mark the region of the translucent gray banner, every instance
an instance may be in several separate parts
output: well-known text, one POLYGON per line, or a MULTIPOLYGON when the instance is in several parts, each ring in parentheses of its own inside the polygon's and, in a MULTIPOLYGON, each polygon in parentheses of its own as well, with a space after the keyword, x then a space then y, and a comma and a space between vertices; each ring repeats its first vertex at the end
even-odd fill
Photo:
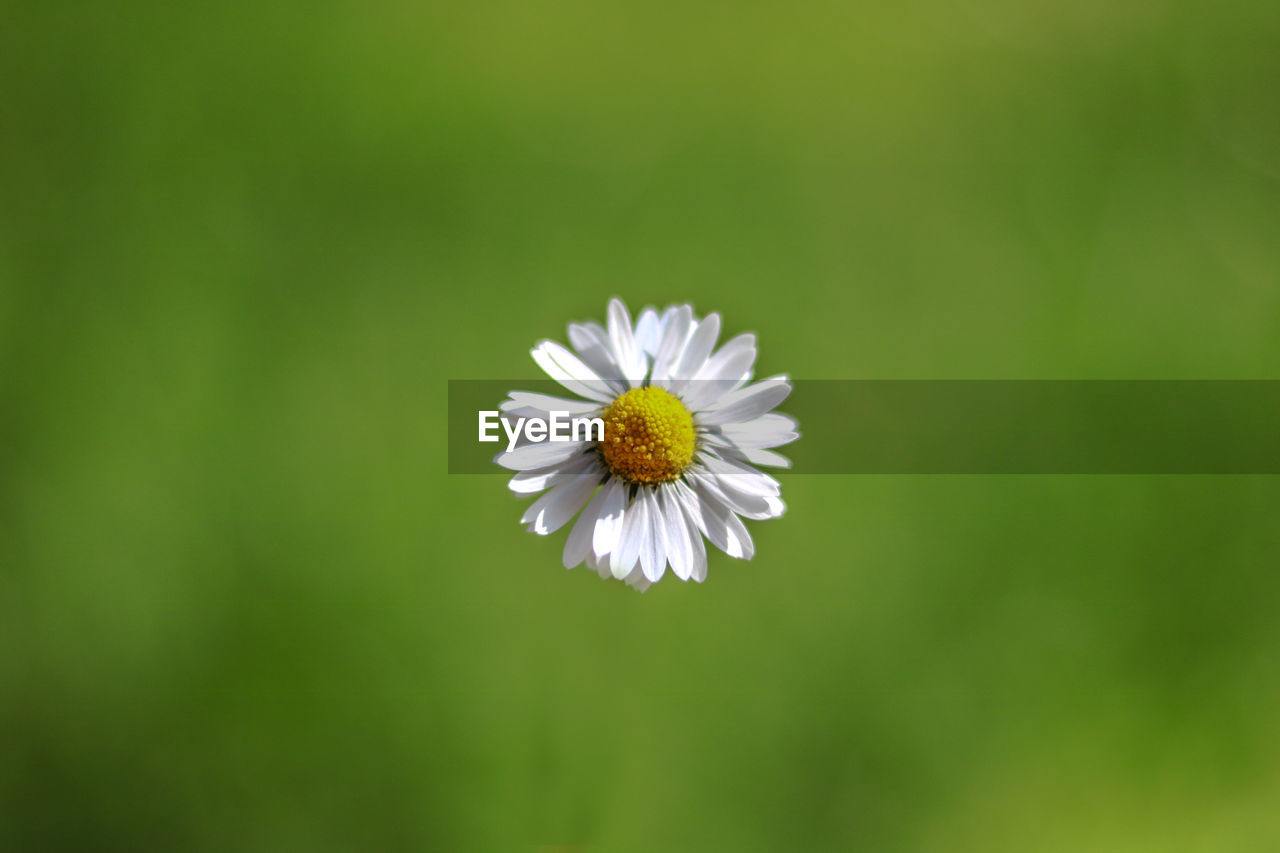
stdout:
MULTIPOLYGON (((777 408, 799 421, 800 440, 778 450, 793 461, 792 472, 807 474, 1280 474, 1280 380, 1144 380, 1102 381, 951 380, 794 380, 792 395, 777 408)), ((509 391, 520 390, 573 397, 554 382, 542 380, 451 380, 448 384, 448 473, 510 475, 491 461, 507 444, 478 442, 478 412, 496 410, 509 391)))

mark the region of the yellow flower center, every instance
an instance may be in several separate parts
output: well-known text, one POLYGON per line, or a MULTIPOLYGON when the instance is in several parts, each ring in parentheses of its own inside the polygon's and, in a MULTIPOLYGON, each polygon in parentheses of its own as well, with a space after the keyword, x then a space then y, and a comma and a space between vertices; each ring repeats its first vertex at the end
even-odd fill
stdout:
POLYGON ((694 451, 695 437, 692 415, 678 398, 660 387, 648 386, 629 390, 613 401, 604 411, 604 440, 598 444, 610 471, 631 483, 654 484, 675 479, 690 463, 694 451))

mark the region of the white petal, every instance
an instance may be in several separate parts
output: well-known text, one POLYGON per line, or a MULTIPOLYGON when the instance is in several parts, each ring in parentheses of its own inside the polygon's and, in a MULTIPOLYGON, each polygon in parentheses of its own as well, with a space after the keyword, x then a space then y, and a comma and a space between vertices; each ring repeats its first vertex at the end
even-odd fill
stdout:
POLYGON ((646 591, 651 584, 649 580, 644 575, 640 568, 637 565, 625 578, 626 584, 641 593, 646 591))
POLYGON ((594 526, 592 541, 592 552, 598 560, 602 560, 614 550, 620 533, 627 488, 621 480, 613 479, 603 489, 605 496, 599 509, 599 514, 594 526))
POLYGON ((646 578, 653 583, 659 581, 665 571, 666 561, 663 533, 665 526, 653 488, 641 488, 638 497, 645 505, 645 512, 647 519, 646 529, 640 553, 641 567, 646 578))
POLYGON ((622 369, 615 360, 607 332, 597 323, 590 322, 581 324, 569 323, 568 332, 571 345, 585 363, 608 385, 615 396, 626 390, 626 384, 622 377, 622 369))
POLYGON ((689 572, 692 579, 700 583, 706 580, 707 574, 707 555, 704 541, 697 528, 697 522, 681 507, 681 512, 690 535, 691 554, 689 572))
POLYGON ((580 352, 598 345, 608 347, 608 337, 606 332, 600 324, 593 321, 588 321, 583 323, 569 323, 567 328, 570 342, 574 349, 580 352))
MULTIPOLYGON (((672 487, 675 495, 687 518, 693 526, 695 537, 699 532, 710 539, 701 500, 692 490, 689 486, 677 480, 672 487)), ((717 544, 714 539, 711 544, 717 544)))
POLYGON ((510 451, 504 451, 494 456, 494 462, 508 470, 524 471, 551 466, 568 461, 577 454, 582 453, 591 446, 585 442, 552 442, 548 441, 524 445, 510 451))
POLYGON ((635 336, 636 342, 642 351, 650 355, 656 354, 661 338, 661 327, 659 317, 654 308, 647 307, 642 312, 636 323, 635 336))
POLYGON ((723 435, 739 447, 773 448, 789 443, 799 437, 796 421, 788 416, 780 413, 769 413, 750 420, 724 424, 721 428, 723 435))
POLYGON ((508 483, 509 489, 518 494, 530 494, 539 492, 572 478, 581 477, 591 477, 600 478, 601 472, 598 458, 592 454, 584 454, 561 464, 521 471, 515 474, 508 483))
POLYGON ((659 318, 658 329, 658 339, 660 345, 664 337, 666 330, 671 320, 675 315, 678 309, 677 305, 669 305, 663 311, 659 318))
POLYGON ((726 521, 730 538, 730 549, 726 550, 729 555, 743 559, 750 560, 754 555, 754 543, 747 529, 739 517, 732 512, 728 512, 726 521))
POLYGON ((508 399, 500 404, 500 410, 504 413, 519 409, 532 409, 546 413, 553 411, 567 412, 571 415, 578 415, 599 410, 601 408, 599 402, 561 397, 533 392, 511 391, 508 399))
POLYGON ((670 377, 673 370, 678 364, 692 325, 692 308, 688 305, 682 305, 673 310, 664 325, 663 336, 654 360, 652 378, 655 383, 665 384, 670 377))
POLYGON ((608 330, 614 356, 622 370, 623 375, 632 387, 639 385, 646 375, 648 366, 646 358, 636 342, 627 309, 620 299, 615 298, 610 300, 608 311, 608 330))
POLYGON ((734 443, 719 432, 708 430, 703 430, 698 437, 699 443, 708 447, 712 447, 718 450, 723 448, 726 449, 734 447, 734 443))
MULTIPOLYGON (((693 548, 690 538, 690 529, 673 486, 665 485, 658 488, 658 499, 668 559, 675 574, 682 580, 686 581, 690 578, 693 548)), ((691 534, 695 537, 700 537, 695 528, 691 534)))
POLYGON ((611 578, 607 556, 603 561, 595 555, 593 551, 589 550, 584 560, 587 567, 594 571, 603 579, 611 578))
POLYGON ((790 468, 792 463, 789 459, 771 450, 739 446, 725 436, 710 432, 703 432, 698 439, 707 449, 713 449, 718 456, 724 459, 736 462, 775 467, 790 468))
MULTIPOLYGON (((743 370, 747 370, 755 358, 755 349, 752 350, 741 350, 731 353, 730 361, 724 362, 716 368, 704 368, 704 374, 686 385, 682 397, 691 411, 712 410, 717 400, 740 385, 743 370), (709 378, 718 372, 720 379, 709 378)), ((718 355, 711 359, 717 359, 718 355)))
MULTIPOLYGON (((522 418, 526 419, 533 418, 547 419, 549 413, 545 410, 530 406, 514 406, 504 403, 500 405, 501 417, 514 425, 516 420, 522 418)), ((527 442, 523 440, 523 432, 517 439, 517 446, 521 446, 527 442)), ((599 409, 599 403, 595 404, 599 409)))
POLYGON ((770 378, 724 395, 716 402, 714 409, 699 414, 697 420, 701 425, 716 425, 748 420, 758 417, 778 405, 790 394, 791 387, 786 376, 770 378))
POLYGON ((725 379, 738 380, 754 361, 756 338, 754 334, 744 333, 735 337, 725 344, 712 356, 705 363, 694 378, 698 380, 708 380, 725 379), (730 366, 738 363, 744 353, 751 353, 753 357, 742 368, 731 368, 730 366))
POLYGON ((648 527, 647 505, 637 497, 626 507, 623 517, 622 529, 618 541, 610 556, 610 567, 615 578, 624 579, 636 565, 648 527))
POLYGON ((700 506, 704 507, 711 503, 729 511, 738 512, 745 509, 747 514, 767 510, 767 505, 762 496, 745 494, 735 489, 726 489, 723 483, 707 475, 705 469, 701 472, 690 469, 687 473, 685 480, 696 496, 700 506))
POLYGON ((606 495, 606 489, 601 489, 581 513, 567 537, 561 559, 567 570, 573 568, 590 556, 593 531, 606 495))
POLYGON ((718 502, 733 512, 753 520, 763 520, 778 517, 785 511, 785 506, 778 496, 753 493, 736 488, 732 479, 714 479, 693 471, 688 476, 689 483, 704 503, 711 501, 718 502))
POLYGON ((718 314, 712 313, 700 322, 687 343, 676 367, 672 372, 672 379, 668 387, 674 392, 678 392, 703 366, 714 348, 720 329, 720 318, 718 314))
POLYGON ((754 335, 744 334, 731 341, 707 361, 694 379, 685 388, 684 399, 689 408, 695 411, 706 408, 737 386, 744 373, 748 371, 755 360, 754 335))
POLYGON ((760 448, 734 448, 733 452, 738 454, 747 461, 753 464, 773 467, 790 468, 792 464, 790 459, 771 450, 760 448))
POLYGON ((701 530, 714 545, 733 558, 750 559, 754 552, 754 547, 749 535, 736 515, 725 506, 717 501, 700 498, 687 486, 682 483, 677 483, 677 490, 686 509, 697 522, 701 530))
POLYGON ((531 354, 535 361, 547 374, 567 389, 589 399, 607 403, 615 396, 603 379, 574 354, 561 345, 552 341, 545 340, 532 350, 531 354))
POLYGON ((769 495, 779 495, 781 488, 780 483, 775 479, 755 469, 716 457, 708 452, 702 454, 699 463, 719 482, 729 483, 734 488, 748 494, 769 495))
POLYGON ((594 491, 598 483, 595 477, 578 477, 560 484, 551 489, 534 501, 521 518, 521 522, 529 525, 529 530, 540 535, 547 535, 557 530, 570 520, 583 506, 594 491))

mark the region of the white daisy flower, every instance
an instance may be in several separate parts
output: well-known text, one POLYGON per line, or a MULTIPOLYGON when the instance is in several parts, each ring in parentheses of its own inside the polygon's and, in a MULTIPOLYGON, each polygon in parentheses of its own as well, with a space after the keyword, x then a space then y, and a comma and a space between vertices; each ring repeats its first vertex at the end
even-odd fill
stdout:
POLYGON ((707 558, 703 537, 732 557, 751 560, 755 546, 741 519, 763 520, 783 514, 779 483, 753 466, 789 467, 790 462, 772 449, 799 438, 795 420, 770 411, 790 394, 789 378, 780 375, 750 385, 756 352, 754 334, 741 334, 715 350, 721 319, 716 313, 698 320, 689 305, 669 306, 661 315, 647 307, 633 326, 625 304, 614 298, 608 305, 607 328, 593 322, 567 326, 572 350, 544 339, 530 352, 540 367, 577 398, 513 391, 500 407, 504 416, 550 419, 552 412, 568 412, 571 417, 600 417, 604 424, 604 439, 522 444, 495 457, 495 463, 517 472, 508 485, 518 495, 542 492, 520 519, 531 532, 547 536, 576 518, 562 552, 566 569, 584 562, 603 577, 617 578, 642 591, 662 578, 668 565, 680 580, 706 580, 707 558))

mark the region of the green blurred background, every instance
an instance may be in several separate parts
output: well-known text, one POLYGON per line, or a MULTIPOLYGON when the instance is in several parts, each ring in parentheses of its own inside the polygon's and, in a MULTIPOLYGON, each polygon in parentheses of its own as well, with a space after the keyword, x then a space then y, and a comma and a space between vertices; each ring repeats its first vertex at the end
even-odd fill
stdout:
POLYGON ((622 296, 634 306, 688 300, 761 337, 761 370, 808 378, 1277 378, 1280 361, 1280 5, 1254 0, 1210 4, 908 0, 900 4, 478 3, 439 5, 339 3, 0 3, 0 850, 467 850, 1270 851, 1280 849, 1280 481, 1265 477, 787 477, 785 518, 753 526, 759 554, 750 564, 714 557, 705 586, 666 581, 643 595, 558 564, 563 538, 526 535, 501 477, 445 474, 445 380, 536 376, 527 348, 622 296))

